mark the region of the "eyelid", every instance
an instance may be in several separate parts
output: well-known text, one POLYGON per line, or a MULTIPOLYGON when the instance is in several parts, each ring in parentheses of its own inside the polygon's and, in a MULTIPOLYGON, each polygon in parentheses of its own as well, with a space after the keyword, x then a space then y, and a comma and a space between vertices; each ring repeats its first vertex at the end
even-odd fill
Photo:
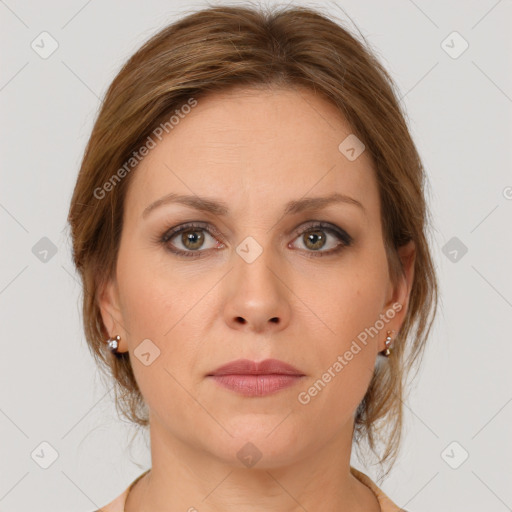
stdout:
POLYGON ((300 228, 295 233, 299 236, 309 230, 314 229, 323 229, 327 231, 333 232, 340 237, 345 245, 350 245, 354 242, 352 236, 343 229, 329 222, 316 220, 312 220, 302 224, 300 228))
POLYGON ((206 222, 198 221, 191 221, 180 224, 165 231, 164 235, 162 235, 161 239, 167 241, 174 237, 176 235, 188 229, 198 228, 203 229, 210 234, 220 238, 223 243, 225 242, 223 235, 212 225, 206 222))

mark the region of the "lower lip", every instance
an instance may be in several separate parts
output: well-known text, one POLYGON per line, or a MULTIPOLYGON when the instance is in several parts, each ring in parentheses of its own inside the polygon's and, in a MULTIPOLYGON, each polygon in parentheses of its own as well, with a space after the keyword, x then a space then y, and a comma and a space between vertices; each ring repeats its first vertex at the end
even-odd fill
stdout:
POLYGON ((210 376, 216 383, 239 394, 246 396, 263 396, 271 394, 294 385, 302 379, 302 376, 294 375, 271 374, 269 375, 217 375, 210 376))

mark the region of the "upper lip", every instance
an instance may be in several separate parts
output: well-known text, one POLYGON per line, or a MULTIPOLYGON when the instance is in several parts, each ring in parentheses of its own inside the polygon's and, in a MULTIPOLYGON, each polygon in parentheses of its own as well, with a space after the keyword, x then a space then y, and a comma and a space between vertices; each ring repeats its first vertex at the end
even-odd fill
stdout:
POLYGON ((238 359, 221 366, 212 372, 208 374, 208 376, 237 375, 268 375, 273 374, 304 376, 304 375, 300 370, 285 362, 275 359, 267 359, 260 362, 253 361, 246 359, 238 359))

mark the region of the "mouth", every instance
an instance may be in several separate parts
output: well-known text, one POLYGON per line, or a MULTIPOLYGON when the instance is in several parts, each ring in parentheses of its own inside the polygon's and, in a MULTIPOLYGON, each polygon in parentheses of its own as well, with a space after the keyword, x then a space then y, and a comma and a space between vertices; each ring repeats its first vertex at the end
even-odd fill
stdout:
POLYGON ((240 359, 231 362, 218 368, 206 376, 217 384, 238 394, 245 396, 260 397, 272 394, 297 384, 305 377, 305 374, 296 368, 289 364, 275 359, 269 359, 259 362, 244 359, 240 359))

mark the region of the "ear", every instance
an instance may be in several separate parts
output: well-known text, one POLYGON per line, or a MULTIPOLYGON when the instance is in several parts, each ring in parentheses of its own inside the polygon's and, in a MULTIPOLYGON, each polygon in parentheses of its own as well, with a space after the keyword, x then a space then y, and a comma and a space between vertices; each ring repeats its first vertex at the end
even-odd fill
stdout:
MULTIPOLYGON (((390 279, 388 294, 388 299, 385 308, 386 312, 393 310, 395 314, 386 326, 385 330, 394 330, 396 335, 400 329, 403 323, 407 313, 412 286, 414 278, 414 266, 416 258, 416 250, 414 242, 412 240, 396 249, 402 266, 402 273, 399 277, 397 283, 393 284, 390 279)), ((383 350, 385 346, 383 341, 379 350, 383 350)))
POLYGON ((126 337, 126 329, 123 328, 122 315, 119 298, 119 293, 117 283, 114 279, 110 279, 99 286, 98 293, 98 302, 103 322, 104 325, 108 333, 109 337, 121 336, 121 340, 119 344, 118 352, 124 352, 127 350, 126 337))

